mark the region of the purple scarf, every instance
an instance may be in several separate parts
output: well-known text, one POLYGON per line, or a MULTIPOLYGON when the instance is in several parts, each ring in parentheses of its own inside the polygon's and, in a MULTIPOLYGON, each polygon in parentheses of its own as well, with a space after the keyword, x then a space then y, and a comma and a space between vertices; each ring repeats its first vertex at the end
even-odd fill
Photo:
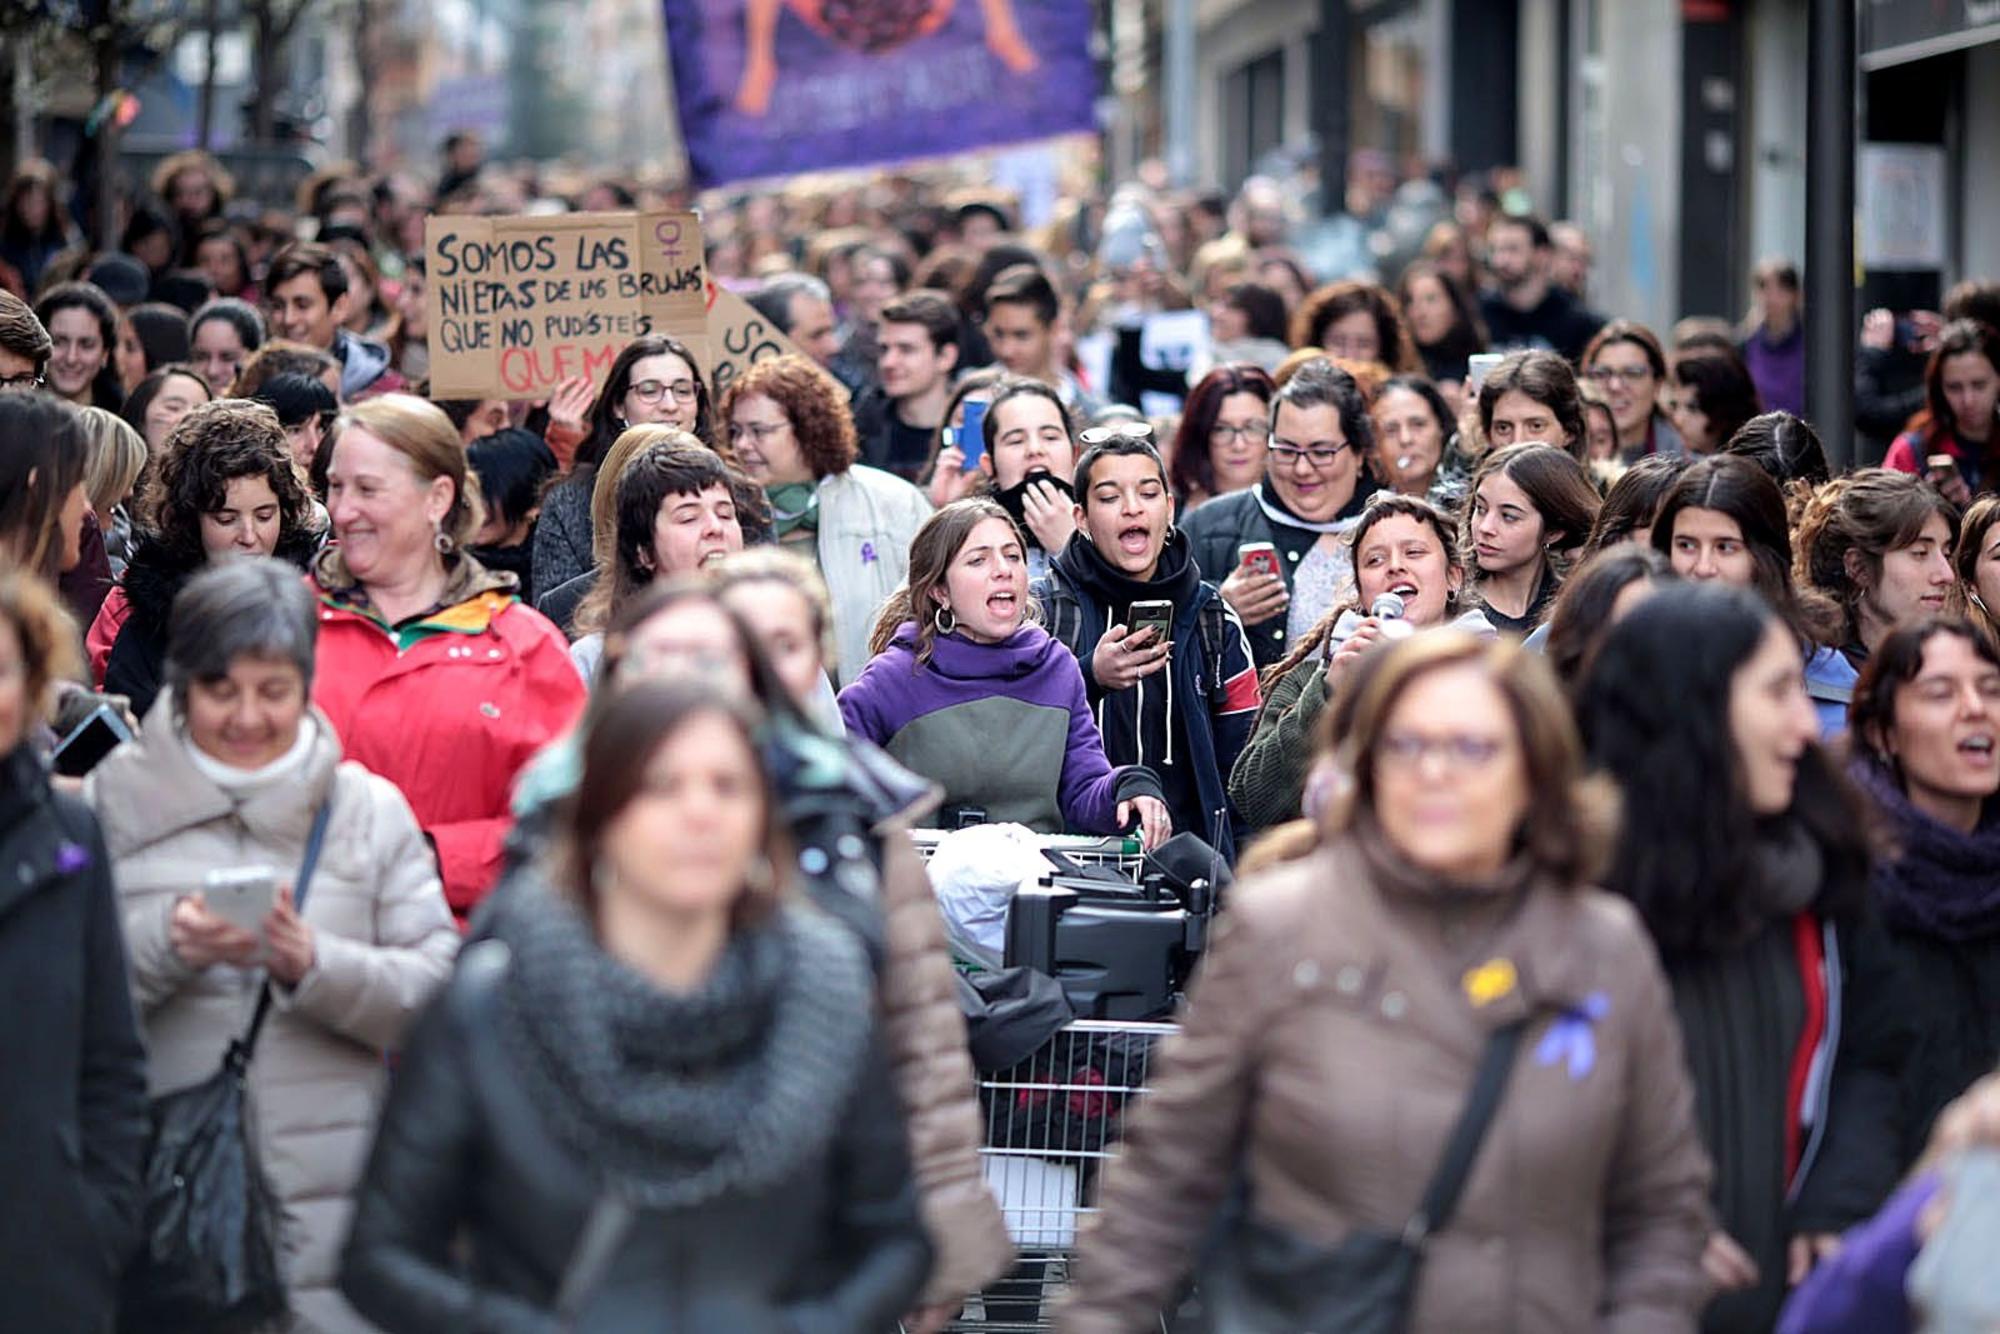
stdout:
POLYGON ((1948 942, 1964 942, 2000 934, 2000 810, 1987 812, 1971 835, 1958 832, 1913 806, 1891 774, 1878 764, 1859 760, 1851 771, 1887 820, 1894 842, 1894 857, 1878 863, 1872 880, 1884 922, 1894 930, 1933 937, 1948 942))

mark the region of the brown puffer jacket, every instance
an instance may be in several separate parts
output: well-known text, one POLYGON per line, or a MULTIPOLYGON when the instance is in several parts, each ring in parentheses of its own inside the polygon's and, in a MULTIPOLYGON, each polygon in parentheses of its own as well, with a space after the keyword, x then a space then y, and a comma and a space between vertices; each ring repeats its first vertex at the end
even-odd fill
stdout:
POLYGON ((1670 996, 1646 932, 1627 905, 1603 893, 1538 884, 1518 868, 1505 888, 1451 892, 1387 853, 1346 840, 1237 886, 1186 1009, 1184 1031, 1161 1048, 1150 1093, 1130 1120, 1123 1155, 1107 1172, 1098 1218, 1080 1246, 1077 1287, 1057 1326, 1071 1334, 1113 1334, 1145 1327, 1172 1291, 1240 1168, 1256 1219, 1322 1246, 1336 1246, 1355 1226, 1400 1233, 1433 1173, 1492 1028, 1535 1012, 1509 1085, 1452 1221, 1431 1240, 1408 1327, 1415 1334, 1692 1331, 1706 1292, 1700 1268, 1709 1177, 1670 996))
POLYGON ((958 1301, 997 1278, 1011 1262, 1013 1251, 1000 1210, 984 1179, 979 1157, 982 1133, 964 1021, 955 998, 952 971, 942 923, 925 869, 905 829, 886 825, 881 828, 888 963, 881 975, 882 1022, 897 1087, 902 1096, 921 1213, 935 1256, 922 1301, 927 1305, 958 1301))

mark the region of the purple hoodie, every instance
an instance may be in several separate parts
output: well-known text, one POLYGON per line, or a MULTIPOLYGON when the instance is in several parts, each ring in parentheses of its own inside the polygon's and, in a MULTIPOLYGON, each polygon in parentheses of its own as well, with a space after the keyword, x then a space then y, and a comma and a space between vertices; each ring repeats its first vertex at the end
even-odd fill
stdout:
POLYGON ((1118 802, 1141 795, 1161 796, 1159 780, 1144 767, 1110 767, 1087 702, 1081 671, 1072 653, 1037 626, 1024 626, 1003 643, 982 646, 955 635, 935 637, 929 663, 916 660, 916 627, 908 621, 899 627, 890 647, 869 662, 858 677, 840 693, 839 703, 848 732, 876 743, 906 767, 944 786, 947 807, 979 807, 989 822, 1016 822, 1042 832, 1116 833, 1118 802))

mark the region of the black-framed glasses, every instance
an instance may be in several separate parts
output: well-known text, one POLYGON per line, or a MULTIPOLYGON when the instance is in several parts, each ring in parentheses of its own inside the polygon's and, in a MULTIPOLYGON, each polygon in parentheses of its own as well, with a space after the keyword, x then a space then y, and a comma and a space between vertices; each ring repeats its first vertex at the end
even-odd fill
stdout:
POLYGON ((29 390, 43 388, 47 382, 43 372, 35 371, 0 377, 0 391, 11 390, 29 390))
POLYGON ((649 379, 631 384, 628 391, 641 402, 648 405, 657 404, 665 396, 670 394, 678 403, 692 402, 696 393, 696 386, 691 379, 682 379, 669 382, 649 379))
POLYGON ((1292 468, 1302 459, 1306 460, 1314 470, 1322 470, 1331 466, 1350 446, 1345 443, 1334 446, 1317 445, 1304 448, 1287 443, 1275 442, 1269 447, 1269 459, 1279 467, 1292 468))
POLYGON ((1155 443, 1155 434, 1151 425, 1145 422, 1124 420, 1108 423, 1086 429, 1079 434, 1078 440, 1085 448, 1089 448, 1118 441, 1131 441, 1149 444, 1155 443))

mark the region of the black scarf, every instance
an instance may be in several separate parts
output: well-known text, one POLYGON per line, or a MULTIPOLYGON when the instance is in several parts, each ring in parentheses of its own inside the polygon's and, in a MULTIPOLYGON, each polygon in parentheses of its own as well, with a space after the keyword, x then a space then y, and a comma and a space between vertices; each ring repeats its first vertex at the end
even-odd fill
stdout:
POLYGON ((853 937, 809 908, 789 907, 764 926, 735 931, 710 977, 692 994, 670 994, 605 951, 578 910, 540 885, 528 884, 497 931, 513 951, 499 1010, 502 1037, 534 1100, 562 1141, 616 1189, 644 1207, 692 1209, 726 1194, 750 1193, 777 1187, 825 1148, 839 1123, 838 1109, 853 1089, 870 1033, 873 983, 866 960, 853 937))
POLYGON ((1912 804, 1894 777, 1880 765, 1865 761, 1854 764, 1852 772, 1889 822, 1897 854, 1876 864, 1872 883, 1884 922, 1894 930, 1959 943, 2000 935, 2000 811, 1988 811, 1970 835, 1939 822, 1912 804))
POLYGON ((1011 517, 1024 542, 1033 549, 1041 549, 1040 544, 1025 516, 1025 497, 1028 487, 1034 483, 1045 482, 1056 488, 1065 498, 1074 503, 1075 496, 1072 484, 1043 468, 1032 471, 1013 487, 994 491, 991 496, 1011 517))
POLYGON ((1132 602, 1164 599, 1176 603, 1176 613, 1190 601, 1200 581, 1200 572, 1192 559, 1190 542, 1183 531, 1173 527, 1168 534, 1152 578, 1143 580, 1130 576, 1106 560, 1083 530, 1074 534, 1056 560, 1065 575, 1106 605, 1110 624, 1123 622, 1132 602))

